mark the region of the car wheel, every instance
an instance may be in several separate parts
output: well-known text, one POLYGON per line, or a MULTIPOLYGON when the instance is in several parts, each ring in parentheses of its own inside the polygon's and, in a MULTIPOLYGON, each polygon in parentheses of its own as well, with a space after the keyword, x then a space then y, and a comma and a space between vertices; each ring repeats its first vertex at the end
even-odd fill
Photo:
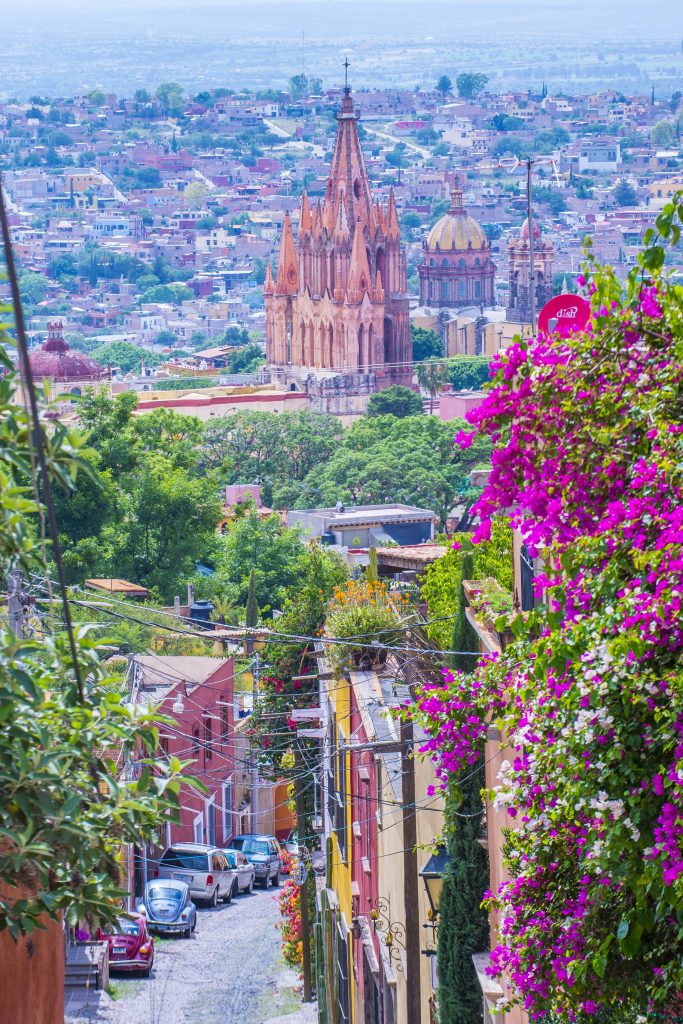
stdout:
POLYGON ((183 937, 186 939, 190 939, 192 931, 191 925, 183 931, 183 937))
POLYGON ((208 906, 211 908, 215 908, 217 906, 218 898, 218 887, 215 888, 208 902, 208 906))
POLYGON ((191 932, 194 933, 196 929, 197 924, 197 920, 196 913, 195 914, 191 928, 191 932))
POLYGON ((232 896, 233 898, 238 896, 239 894, 239 885, 237 880, 236 879, 233 883, 232 896))
POLYGON ((254 881, 253 876, 250 880, 248 885, 245 891, 248 895, 252 895, 253 893, 254 885, 254 881))
POLYGON ((260 884, 262 889, 267 889, 269 884, 269 877, 267 873, 266 876, 261 880, 260 884))
POLYGON ((279 870, 273 878, 273 882, 272 883, 274 887, 279 887, 281 879, 280 878, 280 872, 279 870))
POLYGON ((231 884, 230 888, 223 898, 223 904, 230 904, 232 900, 233 896, 233 885, 231 884))

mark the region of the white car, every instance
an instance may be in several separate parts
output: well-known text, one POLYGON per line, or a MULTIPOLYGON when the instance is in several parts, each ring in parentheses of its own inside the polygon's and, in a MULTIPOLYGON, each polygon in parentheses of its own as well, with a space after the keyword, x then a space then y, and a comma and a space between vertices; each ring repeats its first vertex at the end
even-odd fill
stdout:
POLYGON ((205 902, 214 908, 219 900, 229 903, 233 895, 235 877, 222 850, 208 845, 185 843, 176 843, 167 849, 162 856, 155 874, 156 878, 167 878, 184 882, 188 885, 192 899, 205 902))
POLYGON ((255 869, 253 864, 249 861, 245 855, 236 850, 224 849, 223 852, 235 876, 235 887, 233 891, 233 895, 238 895, 244 893, 251 895, 253 892, 255 876, 255 869))

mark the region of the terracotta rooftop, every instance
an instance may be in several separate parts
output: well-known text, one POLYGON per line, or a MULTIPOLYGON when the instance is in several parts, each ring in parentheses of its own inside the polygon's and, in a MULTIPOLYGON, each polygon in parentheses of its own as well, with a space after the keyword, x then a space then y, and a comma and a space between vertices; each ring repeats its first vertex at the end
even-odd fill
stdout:
POLYGON ((90 588, 110 593, 122 594, 130 596, 136 596, 145 597, 149 596, 150 592, 147 588, 121 579, 86 579, 85 584, 90 588))

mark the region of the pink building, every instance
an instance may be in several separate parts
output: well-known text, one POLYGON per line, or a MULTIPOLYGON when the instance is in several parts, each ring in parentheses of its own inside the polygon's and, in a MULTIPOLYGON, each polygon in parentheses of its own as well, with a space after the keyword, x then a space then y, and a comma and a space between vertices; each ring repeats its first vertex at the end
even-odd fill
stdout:
MULTIPOLYGON (((163 759, 175 756, 184 761, 193 761, 187 771, 206 786, 206 793, 187 783, 181 788, 179 821, 167 821, 161 847, 176 842, 194 842, 227 845, 235 831, 235 811, 233 797, 236 772, 242 772, 242 765, 236 765, 234 742, 234 660, 202 656, 135 656, 131 688, 133 702, 152 704, 163 715, 173 719, 175 724, 161 726, 158 756, 163 759)), ((153 864, 149 864, 148 872, 153 875, 153 864)))
POLYGON ((479 391, 460 391, 440 394, 438 408, 439 418, 443 421, 449 421, 455 419, 465 420, 467 412, 477 408, 483 403, 486 393, 479 391))

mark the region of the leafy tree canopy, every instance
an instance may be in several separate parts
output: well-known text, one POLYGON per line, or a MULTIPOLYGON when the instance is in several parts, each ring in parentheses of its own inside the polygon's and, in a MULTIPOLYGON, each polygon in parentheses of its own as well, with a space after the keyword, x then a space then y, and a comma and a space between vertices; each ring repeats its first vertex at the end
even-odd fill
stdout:
POLYGON ((423 402, 419 394, 407 387, 394 385, 374 394, 369 399, 367 415, 371 417, 390 415, 401 418, 423 414, 423 402))
POLYGON ((473 99, 483 91, 488 81, 488 77, 485 74, 472 72, 461 72, 456 79, 456 84, 459 96, 465 99, 473 99))
POLYGON ((444 355, 443 344, 442 340, 438 332, 432 329, 424 328, 411 324, 410 328, 413 345, 413 359, 418 362, 434 357, 440 357, 444 355))

